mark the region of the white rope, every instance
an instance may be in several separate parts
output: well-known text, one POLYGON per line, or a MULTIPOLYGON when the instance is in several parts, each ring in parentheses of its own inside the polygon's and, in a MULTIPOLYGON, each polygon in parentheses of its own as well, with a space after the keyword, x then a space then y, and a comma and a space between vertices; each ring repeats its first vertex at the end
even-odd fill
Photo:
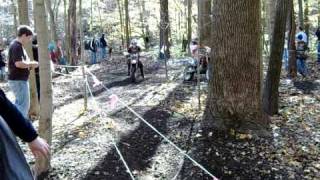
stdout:
MULTIPOLYGON (((130 169, 125 160, 116 144, 114 137, 112 135, 112 142, 117 152, 120 157, 120 158, 127 170, 127 171, 129 174, 132 180, 136 180, 135 179, 130 169)), ((98 106, 96 107, 100 107, 100 112, 99 116, 102 117, 103 117, 102 114, 103 110, 102 112, 101 106, 97 105, 99 104, 93 95, 92 91, 89 85, 88 81, 86 81, 86 85, 88 88, 90 94, 93 100, 93 102, 98 106)))
POLYGON ((66 65, 61 65, 57 64, 54 66, 61 67, 69 67, 74 68, 83 67, 81 66, 66 65))
POLYGON ((81 77, 84 75, 77 75, 73 74, 73 75, 63 73, 55 71, 50 71, 54 74, 57 74, 69 77, 74 77, 79 76, 77 77, 81 76, 81 77))
MULTIPOLYGON (((131 108, 119 98, 119 102, 123 105, 135 115, 147 125, 158 134, 166 141, 170 144, 176 149, 190 160, 197 166, 209 175, 214 179, 218 179, 212 174, 205 168, 191 157, 187 154, 186 155, 185 151, 180 148, 160 132, 153 126, 142 117, 135 111, 131 108)), ((92 73, 88 68, 86 68, 87 72, 95 79, 97 79, 97 77, 93 74, 92 73)), ((111 90, 107 88, 104 84, 100 83, 100 84, 107 92, 111 91, 111 90)))

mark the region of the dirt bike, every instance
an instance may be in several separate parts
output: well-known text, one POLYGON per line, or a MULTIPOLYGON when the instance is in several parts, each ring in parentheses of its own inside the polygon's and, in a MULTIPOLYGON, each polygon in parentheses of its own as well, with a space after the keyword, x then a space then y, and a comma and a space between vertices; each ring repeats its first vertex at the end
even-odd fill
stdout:
POLYGON ((138 53, 131 53, 129 59, 131 68, 130 66, 130 76, 131 82, 136 82, 136 76, 135 74, 138 67, 139 56, 138 53))
POLYGON ((208 64, 209 58, 209 53, 207 49, 205 48, 199 48, 198 50, 198 54, 199 60, 197 59, 193 59, 187 63, 189 64, 184 68, 184 81, 191 81, 194 77, 195 74, 197 74, 198 69, 197 69, 199 66, 200 70, 200 74, 206 74, 206 79, 209 80, 209 62, 208 64))

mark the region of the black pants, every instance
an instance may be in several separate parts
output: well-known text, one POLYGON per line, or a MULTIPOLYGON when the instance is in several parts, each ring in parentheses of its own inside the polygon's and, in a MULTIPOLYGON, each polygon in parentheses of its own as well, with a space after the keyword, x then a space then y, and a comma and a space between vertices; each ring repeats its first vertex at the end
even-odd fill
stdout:
MULTIPOLYGON (((139 59, 138 61, 138 67, 140 70, 141 75, 144 79, 143 65, 141 61, 139 59)), ((130 60, 127 61, 128 69, 128 75, 130 75, 131 65, 130 60)))

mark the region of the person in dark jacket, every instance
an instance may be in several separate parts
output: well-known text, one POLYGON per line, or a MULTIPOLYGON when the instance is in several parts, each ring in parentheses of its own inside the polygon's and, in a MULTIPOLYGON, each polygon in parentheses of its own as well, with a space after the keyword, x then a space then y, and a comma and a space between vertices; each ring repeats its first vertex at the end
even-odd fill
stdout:
POLYGON ((100 41, 99 45, 100 43, 101 53, 100 51, 101 55, 100 55, 102 60, 105 60, 107 57, 107 49, 106 51, 107 45, 107 41, 105 39, 105 34, 102 34, 101 38, 100 36, 100 41))
POLYGON ((5 80, 5 67, 6 63, 5 62, 2 54, 3 50, 1 47, 0 52, 0 81, 5 80))
POLYGON ((26 119, 16 107, 7 98, 3 91, 0 88, 0 179, 6 179, 33 180, 33 176, 28 165, 24 156, 13 134, 13 133, 19 137, 24 141, 28 143, 29 147, 35 158, 44 158, 48 159, 50 153, 49 150, 49 145, 43 139, 39 137, 36 131, 30 121, 26 119))
POLYGON ((315 33, 317 37, 317 43, 318 41, 317 46, 317 62, 320 63, 320 27, 318 27, 316 33, 315 33))
POLYGON ((97 42, 95 38, 93 36, 93 38, 90 43, 91 58, 91 64, 96 64, 97 60, 96 54, 97 52, 97 42))

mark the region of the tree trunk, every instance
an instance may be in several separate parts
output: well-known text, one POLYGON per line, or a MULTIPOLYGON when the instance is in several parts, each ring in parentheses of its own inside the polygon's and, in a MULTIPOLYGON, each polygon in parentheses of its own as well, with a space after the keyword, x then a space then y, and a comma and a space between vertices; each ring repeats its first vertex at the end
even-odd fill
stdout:
POLYGON ((128 48, 130 44, 129 29, 129 15, 128 4, 128 0, 124 0, 125 14, 125 31, 126 43, 126 47, 128 48))
POLYGON ((260 15, 261 9, 259 0, 213 0, 213 5, 212 33, 211 37, 215 38, 211 45, 214 56, 212 56, 213 67, 212 76, 214 78, 209 81, 209 89, 205 114, 206 126, 210 126, 223 131, 233 130, 243 132, 251 131, 260 135, 265 135, 265 129, 268 124, 268 120, 263 112, 262 105, 262 89, 261 84, 262 80, 261 73, 261 40, 260 15))
POLYGON ((14 34, 17 35, 17 31, 18 23, 17 14, 16 1, 15 0, 11 0, 12 3, 11 6, 13 14, 14 24, 14 30, 12 30, 16 33, 14 34))
MULTIPOLYGON (((35 22, 37 23, 36 28, 38 40, 39 48, 40 72, 40 77, 41 91, 40 89, 41 99, 40 98, 41 107, 39 125, 39 132, 42 137, 47 140, 48 144, 52 145, 51 144, 52 140, 52 116, 53 110, 52 95, 51 76, 50 65, 50 61, 47 60, 48 56, 48 37, 47 14, 45 11, 45 7, 44 0, 33 0, 35 22)), ((50 159, 46 160, 42 159, 40 162, 38 158, 36 163, 41 166, 41 170, 47 170, 50 166, 50 159)))
POLYGON ((273 28, 275 21, 276 8, 276 4, 277 0, 268 0, 268 25, 267 23, 268 29, 268 33, 269 37, 268 35, 269 44, 271 47, 271 42, 273 30, 273 28))
POLYGON ((211 20, 210 16, 211 12, 211 0, 198 0, 198 19, 199 37, 200 45, 205 45, 207 46, 211 44, 210 34, 211 30, 211 20))
POLYGON ((283 46, 285 41, 285 37, 286 23, 288 12, 288 6, 289 0, 276 0, 276 13, 274 17, 273 33, 271 41, 271 47, 269 63, 265 84, 264 88, 263 101, 264 111, 270 115, 278 114, 278 106, 279 100, 278 102, 279 93, 278 89, 279 87, 281 70, 282 64, 283 46))
POLYGON ((68 30, 69 36, 68 42, 69 46, 69 54, 70 64, 75 65, 77 64, 77 36, 78 38, 77 28, 76 23, 77 25, 76 16, 76 0, 73 0, 69 2, 68 16, 69 24, 68 22, 69 28, 69 32, 68 30))
POLYGON ((298 0, 299 14, 299 26, 301 26, 304 30, 304 24, 303 9, 303 0, 298 0))
POLYGON ((308 15, 309 15, 309 5, 308 1, 309 2, 308 0, 304 0, 305 7, 304 12, 304 26, 305 32, 307 36, 307 42, 309 42, 309 33, 310 35, 309 31, 310 31, 309 29, 310 27, 308 15))
POLYGON ((118 7, 120 19, 120 26, 121 34, 120 32, 121 38, 121 44, 123 48, 124 44, 124 39, 123 32, 124 32, 123 28, 124 30, 123 25, 123 15, 122 6, 122 2, 121 0, 117 0, 118 7))
POLYGON ((168 0, 160 0, 160 51, 163 46, 167 47, 165 49, 165 50, 164 54, 166 58, 169 58, 170 54, 170 49, 169 51, 170 46, 169 41, 169 33, 170 29, 169 16, 168 4, 168 0))
POLYGON ((54 12, 52 8, 52 5, 51 0, 47 0, 45 1, 48 12, 49 12, 50 24, 51 40, 55 42, 57 42, 58 38, 57 36, 56 25, 54 12))
MULTIPOLYGON (((29 116, 38 116, 39 114, 39 105, 36 87, 35 74, 35 72, 33 68, 32 70, 30 70, 29 80, 30 86, 30 103, 29 116)), ((28 3, 27 0, 18 0, 18 4, 19 20, 19 24, 22 25, 29 25, 30 21, 29 23, 28 3)), ((32 51, 31 41, 30 44, 29 42, 25 48, 30 59, 34 60, 33 56, 32 51)))
POLYGON ((289 10, 287 11, 291 12, 289 14, 290 21, 289 19, 289 30, 288 47, 289 55, 288 60, 289 58, 288 76, 292 78, 295 78, 297 75, 296 55, 295 39, 296 27, 294 12, 294 8, 293 1, 291 0, 289 2, 289 10))
POLYGON ((67 10, 67 0, 64 0, 64 31, 65 35, 64 39, 65 49, 65 55, 69 63, 70 63, 71 59, 70 58, 70 45, 69 41, 70 37, 69 28, 70 30, 69 25, 69 18, 67 10))
POLYGON ((191 19, 192 13, 192 0, 187 0, 187 7, 188 11, 186 12, 188 12, 187 19, 187 34, 188 46, 187 44, 188 49, 187 51, 189 55, 191 55, 190 46, 190 44, 192 36, 192 23, 191 19))

